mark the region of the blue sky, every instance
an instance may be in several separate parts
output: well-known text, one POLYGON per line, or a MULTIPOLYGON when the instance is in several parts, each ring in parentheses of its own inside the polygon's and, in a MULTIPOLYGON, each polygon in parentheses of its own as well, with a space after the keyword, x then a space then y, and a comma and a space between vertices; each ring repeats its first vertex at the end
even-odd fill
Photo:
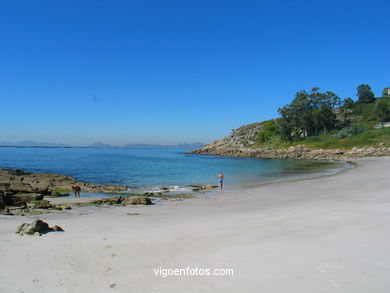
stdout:
POLYGON ((28 1, 0 0, 0 94, 1 104, 0 127, 0 141, 30 140, 84 145, 98 141, 117 144, 130 143, 154 143, 209 142, 225 135, 240 125, 277 117, 277 109, 290 101, 298 90, 317 87, 333 91, 343 98, 350 96, 355 98, 357 84, 369 83, 377 95, 390 83, 390 58, 389 17, 390 5, 388 1, 252 1, 246 0, 198 1, 98 1, 28 1))

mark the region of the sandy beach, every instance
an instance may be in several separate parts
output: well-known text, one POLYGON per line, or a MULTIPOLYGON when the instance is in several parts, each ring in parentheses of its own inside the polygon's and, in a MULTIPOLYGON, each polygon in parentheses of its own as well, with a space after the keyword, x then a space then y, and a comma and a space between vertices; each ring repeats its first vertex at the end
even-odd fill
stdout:
POLYGON ((68 212, 42 215, 38 217, 52 225, 59 225, 66 231, 45 234, 40 237, 18 235, 14 233, 17 226, 25 222, 30 222, 37 217, 0 216, 0 292, 262 292, 266 293, 275 292, 307 293, 320 292, 390 292, 390 183, 389 179, 390 157, 358 160, 356 168, 343 171, 339 174, 315 179, 266 185, 261 187, 241 190, 237 192, 224 192, 208 198, 159 203, 152 206, 116 207, 75 207, 68 212), (155 270, 174 269, 189 269, 228 269, 234 271, 233 275, 223 276, 204 276, 188 275, 163 277, 155 274, 155 270), (137 212, 141 215, 127 215, 137 212))

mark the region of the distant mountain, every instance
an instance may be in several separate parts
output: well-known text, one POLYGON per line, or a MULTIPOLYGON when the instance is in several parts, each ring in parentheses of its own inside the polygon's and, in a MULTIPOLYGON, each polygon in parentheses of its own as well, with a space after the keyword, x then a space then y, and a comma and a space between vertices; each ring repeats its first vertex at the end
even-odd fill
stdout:
MULTIPOLYGON (((194 143, 190 144, 186 143, 173 145, 147 144, 126 144, 122 146, 120 145, 114 145, 108 144, 101 142, 96 142, 85 147, 98 148, 184 148, 197 149, 205 145, 201 143, 194 143)), ((16 142, 12 142, 6 141, 0 142, 0 147, 3 146, 26 147, 73 147, 66 144, 58 143, 36 142, 25 140, 23 141, 16 142)))
POLYGON ((98 148, 100 147, 102 148, 107 147, 116 147, 113 145, 107 144, 100 142, 96 142, 92 144, 87 146, 88 147, 94 147, 98 148))
POLYGON ((14 142, 10 142, 6 141, 0 142, 0 146, 7 146, 26 147, 69 147, 69 145, 60 143, 56 143, 40 142, 35 142, 27 140, 23 140, 25 141, 14 142))

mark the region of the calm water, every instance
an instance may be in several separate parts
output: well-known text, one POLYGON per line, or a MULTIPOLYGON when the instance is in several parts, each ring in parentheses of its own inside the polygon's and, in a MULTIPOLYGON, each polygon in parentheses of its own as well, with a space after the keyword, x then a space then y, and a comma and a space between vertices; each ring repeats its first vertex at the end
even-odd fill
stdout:
POLYGON ((225 185, 230 186, 246 186, 265 183, 277 180, 293 179, 297 177, 304 177, 316 175, 320 173, 334 173, 343 166, 338 163, 332 163, 313 161, 285 160, 264 160, 231 158, 210 156, 188 155, 183 153, 189 149, 132 149, 92 148, 24 148, 0 147, 0 168, 18 168, 26 171, 55 173, 73 176, 79 180, 96 183, 115 184, 125 184, 135 188, 139 188, 155 190, 158 186, 175 186, 176 189, 181 190, 183 186, 190 184, 200 184, 217 183, 216 177, 221 170, 225 175, 225 185))

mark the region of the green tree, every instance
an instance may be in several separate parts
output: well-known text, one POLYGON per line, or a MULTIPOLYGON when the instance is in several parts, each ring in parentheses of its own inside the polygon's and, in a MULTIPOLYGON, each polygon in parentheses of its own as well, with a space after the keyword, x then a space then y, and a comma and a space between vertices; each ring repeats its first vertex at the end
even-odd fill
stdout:
POLYGON ((357 87, 357 91, 358 101, 360 103, 366 104, 373 103, 375 100, 374 94, 371 90, 371 87, 367 84, 362 84, 357 87))
POLYGON ((343 99, 342 104, 342 106, 345 110, 352 109, 355 103, 350 97, 343 99))
POLYGON ((341 103, 340 111, 341 117, 341 124, 346 123, 347 121, 348 112, 349 113, 351 113, 353 108, 355 104, 355 102, 349 97, 344 99, 343 99, 341 103))
POLYGON ((377 119, 381 122, 385 122, 390 120, 390 108, 387 102, 382 100, 377 103, 375 108, 375 112, 377 119))
POLYGON ((388 87, 387 87, 383 89, 382 94, 383 97, 389 97, 390 95, 390 88, 388 87))
POLYGON ((324 93, 319 92, 319 88, 313 88, 309 93, 303 90, 296 93, 295 97, 291 103, 279 109, 282 118, 280 122, 281 130, 284 137, 290 140, 294 137, 304 137, 314 135, 334 129, 337 121, 333 108, 340 105, 340 98, 335 94, 329 91, 324 93))
POLYGON ((333 111, 334 107, 339 106, 341 103, 340 98, 332 92, 328 91, 324 93, 320 93, 315 101, 315 107, 316 111, 314 113, 315 118, 316 122, 316 129, 315 134, 319 134, 321 131, 326 132, 334 129, 337 122, 337 118, 335 112, 333 111))

